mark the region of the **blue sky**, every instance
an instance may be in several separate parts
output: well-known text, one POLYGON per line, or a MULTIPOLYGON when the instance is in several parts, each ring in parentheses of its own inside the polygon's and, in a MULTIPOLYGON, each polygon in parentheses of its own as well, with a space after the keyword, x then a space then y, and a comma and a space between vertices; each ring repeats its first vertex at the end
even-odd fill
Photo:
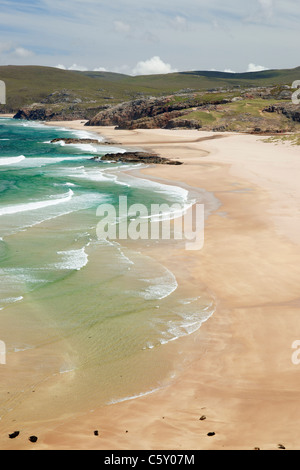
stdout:
POLYGON ((224 70, 240 72, 257 70, 265 68, 292 68, 300 65, 297 50, 299 40, 300 0, 209 0, 110 0, 31 0, 0 0, 0 65, 14 64, 19 65, 43 65, 85 70, 106 70, 129 74, 160 73, 189 70, 224 70))

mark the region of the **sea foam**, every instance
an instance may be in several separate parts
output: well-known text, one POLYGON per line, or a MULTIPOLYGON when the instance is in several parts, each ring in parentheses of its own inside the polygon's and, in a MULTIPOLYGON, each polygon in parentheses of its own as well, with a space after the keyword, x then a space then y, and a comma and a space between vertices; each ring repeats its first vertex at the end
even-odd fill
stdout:
POLYGON ((36 210, 48 207, 67 202, 71 200, 74 194, 71 188, 68 193, 59 198, 50 200, 41 201, 33 202, 22 204, 11 205, 11 206, 0 207, 0 216, 6 215, 10 215, 24 212, 36 210))
POLYGON ((23 155, 21 155, 17 157, 9 157, 5 158, 1 157, 0 160, 0 166, 6 166, 15 164, 19 163, 27 158, 23 155))

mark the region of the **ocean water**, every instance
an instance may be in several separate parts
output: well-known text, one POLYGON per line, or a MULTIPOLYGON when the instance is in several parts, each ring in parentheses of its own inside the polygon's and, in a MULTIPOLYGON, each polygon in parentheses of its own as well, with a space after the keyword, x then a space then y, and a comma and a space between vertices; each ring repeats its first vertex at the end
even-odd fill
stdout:
POLYGON ((91 137, 91 133, 47 126, 42 124, 0 118, 0 339, 6 344, 6 365, 0 365, 0 416, 2 420, 32 420, 51 419, 146 394, 164 385, 172 375, 172 361, 167 360, 166 348, 176 339, 194 333, 214 311, 214 301, 202 293, 186 298, 181 291, 174 275, 169 269, 133 247, 129 248, 115 242, 98 239, 96 231, 98 220, 96 214, 98 206, 104 202, 118 206, 119 196, 127 196, 129 205, 137 202, 149 206, 154 203, 180 203, 183 207, 192 201, 187 190, 134 177, 123 171, 139 166, 91 161, 92 156, 123 150, 103 145, 99 136, 99 145, 77 145, 51 144, 51 140, 58 137, 91 137))

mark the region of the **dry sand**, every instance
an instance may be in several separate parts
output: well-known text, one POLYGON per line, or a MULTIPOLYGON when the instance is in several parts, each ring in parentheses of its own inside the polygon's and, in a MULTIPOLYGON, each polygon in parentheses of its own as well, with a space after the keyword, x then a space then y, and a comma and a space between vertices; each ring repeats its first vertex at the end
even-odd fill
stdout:
MULTIPOLYGON (((150 449, 196 450, 201 449, 277 449, 280 443, 288 449, 300 449, 300 409, 298 402, 300 387, 300 366, 292 363, 292 343, 300 337, 300 246, 300 209, 300 149, 287 144, 264 143, 262 137, 225 133, 218 136, 209 132, 152 130, 117 131, 110 127, 83 129, 97 132, 125 146, 152 149, 162 156, 184 161, 182 166, 151 166, 142 171, 144 175, 202 188, 214 193, 223 206, 206 220, 204 248, 200 251, 151 249, 151 256, 156 257, 174 272, 179 283, 187 283, 197 291, 197 286, 205 285, 216 298, 217 306, 216 312, 196 333, 177 341, 182 352, 189 360, 170 386, 147 396, 109 406, 81 416, 72 417, 63 421, 37 424, 34 429, 39 438, 36 449, 150 449), (94 430, 99 430, 99 436, 94 436, 94 430), (216 433, 213 437, 206 436, 210 432, 216 433)), ((8 444, 9 448, 29 448, 33 446, 24 435, 8 444)), ((82 129, 81 122, 52 124, 82 129)))

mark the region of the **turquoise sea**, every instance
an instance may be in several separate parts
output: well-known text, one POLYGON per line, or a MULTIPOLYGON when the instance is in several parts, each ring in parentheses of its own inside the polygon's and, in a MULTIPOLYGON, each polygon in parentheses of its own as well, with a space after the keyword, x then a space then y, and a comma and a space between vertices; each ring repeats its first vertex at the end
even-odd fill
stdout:
POLYGON ((213 300, 199 292, 191 297, 185 297, 171 271, 138 249, 138 243, 130 247, 96 238, 97 209, 100 204, 108 203, 118 206, 120 196, 127 196, 129 205, 138 202, 150 207, 152 203, 188 204, 190 195, 185 189, 136 177, 124 171, 135 167, 131 165, 94 162, 92 156, 116 151, 115 147, 102 145, 99 135, 99 144, 65 145, 62 141, 52 145, 51 139, 68 137, 95 138, 95 134, 0 117, 0 339, 6 344, 6 365, 0 365, 0 416, 2 421, 51 419, 113 403, 150 392, 166 384, 172 378, 172 361, 167 360, 167 348, 177 339, 195 332, 214 311, 213 300))

